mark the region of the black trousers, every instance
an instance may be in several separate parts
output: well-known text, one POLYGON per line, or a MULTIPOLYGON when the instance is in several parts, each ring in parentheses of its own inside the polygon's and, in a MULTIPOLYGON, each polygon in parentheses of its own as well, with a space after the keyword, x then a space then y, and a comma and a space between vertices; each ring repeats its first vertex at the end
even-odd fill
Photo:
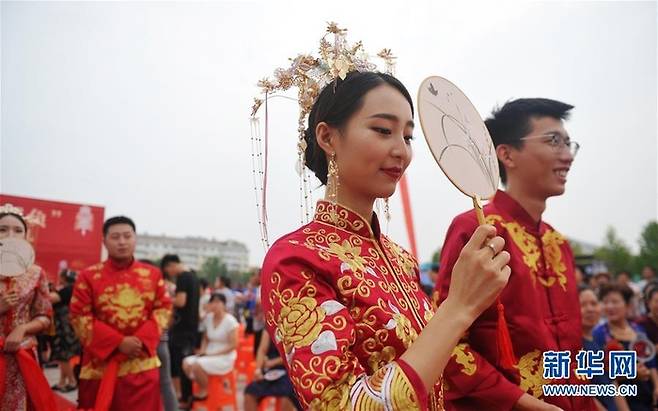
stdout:
POLYGON ((181 381, 181 401, 188 401, 192 395, 192 382, 185 374, 182 369, 183 359, 188 356, 193 355, 195 350, 197 337, 196 333, 175 335, 173 332, 170 339, 171 371, 172 377, 179 377, 181 381))

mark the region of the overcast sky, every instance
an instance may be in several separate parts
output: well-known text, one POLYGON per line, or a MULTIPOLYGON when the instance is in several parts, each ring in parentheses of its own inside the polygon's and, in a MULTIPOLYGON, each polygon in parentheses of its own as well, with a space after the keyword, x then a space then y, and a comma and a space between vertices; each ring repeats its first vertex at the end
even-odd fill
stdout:
MULTIPOLYGON (((397 75, 415 96, 419 83, 430 74, 448 77, 468 95, 483 116, 510 98, 541 96, 562 100, 576 106, 566 129, 582 147, 569 175, 566 195, 549 200, 545 219, 566 235, 592 243, 600 243, 608 226, 614 226, 628 244, 635 245, 642 226, 657 216, 657 2, 520 2, 376 1, 287 2, 269 1, 200 3, 62 3, 2 2, 0 193, 106 206, 106 215, 125 214, 134 218, 140 232, 236 239, 249 245, 251 264, 259 265, 264 253, 257 224, 251 173, 249 111, 257 91, 254 83, 301 52, 314 52, 329 20, 348 28, 350 41, 362 40, 372 55, 386 46, 398 56, 397 75)), ((427 260, 441 243, 453 215, 470 207, 470 202, 449 183, 433 160, 418 127, 414 143, 415 157, 408 174, 421 261, 427 260)), ((299 227, 298 180, 295 173, 296 103, 281 99, 271 105, 271 169, 269 192, 270 235, 272 239, 299 227)), ((408 245, 399 197, 391 199, 393 219, 387 231, 399 244, 408 245)))

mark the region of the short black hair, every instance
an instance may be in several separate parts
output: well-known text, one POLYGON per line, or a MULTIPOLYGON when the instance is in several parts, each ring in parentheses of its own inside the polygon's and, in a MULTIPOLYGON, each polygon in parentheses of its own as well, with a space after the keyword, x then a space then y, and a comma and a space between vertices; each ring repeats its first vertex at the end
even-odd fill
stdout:
POLYGON ((577 289, 578 291, 578 295, 579 295, 586 291, 592 291, 597 299, 598 301, 599 297, 594 289, 590 286, 585 284, 580 284, 582 285, 578 285, 577 289))
POLYGON ((212 293, 210 297, 209 302, 214 302, 212 301, 218 300, 226 304, 226 300, 227 302, 225 295, 221 293, 212 293))
POLYGON ((60 272, 60 278, 62 278, 66 283, 67 284, 74 284, 77 277, 77 274, 74 270, 65 269, 60 272))
POLYGON ((160 268, 164 273, 164 269, 168 264, 173 263, 180 263, 181 261, 178 255, 176 254, 167 254, 162 257, 160 264, 160 268))
POLYGON ((592 276, 594 278, 602 277, 606 277, 610 280, 612 279, 612 275, 608 272, 603 271, 597 273, 592 276))
MULTIPOLYGON (((545 98, 520 98, 522 99, 511 100, 507 102, 501 107, 494 109, 490 117, 486 119, 485 123, 495 147, 502 144, 509 145, 520 149, 523 145, 521 138, 531 132, 530 120, 533 118, 550 117, 560 120, 564 120, 568 119, 571 109, 575 106, 559 101, 545 98)), ((499 172, 502 183, 506 184, 507 180, 507 176, 503 165, 499 161, 499 172)))
POLYGON ((220 279, 223 285, 228 288, 231 288, 231 281, 228 277, 224 276, 221 276, 220 279))
POLYGON ((612 293, 619 293, 622 297, 626 305, 630 303, 635 293, 627 286, 615 283, 607 284, 601 287, 599 294, 599 298, 601 301, 608 295, 612 293))
POLYGON ((622 270, 618 272, 617 272, 616 276, 614 277, 619 278, 619 276, 625 275, 630 278, 632 277, 629 271, 627 270, 622 270))
POLYGON ((103 235, 106 236, 111 226, 121 224, 126 224, 131 226, 134 232, 136 232, 136 228, 135 224, 132 219, 125 216, 116 216, 108 219, 104 222, 103 227, 103 235))
POLYGON ((201 278, 199 279, 200 285, 200 287, 205 290, 206 289, 208 288, 209 284, 208 280, 205 278, 201 278))

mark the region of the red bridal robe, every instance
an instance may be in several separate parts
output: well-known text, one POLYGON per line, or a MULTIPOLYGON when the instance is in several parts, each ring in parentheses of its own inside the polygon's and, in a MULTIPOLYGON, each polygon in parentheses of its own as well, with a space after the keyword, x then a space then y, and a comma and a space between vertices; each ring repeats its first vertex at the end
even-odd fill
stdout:
POLYGON ((431 303, 420 286, 417 262, 410 254, 381 234, 375 214, 371 223, 348 209, 320 200, 313 221, 276 241, 267 253, 262 270, 262 302, 267 328, 281 354, 297 395, 305 409, 320 410, 412 410, 443 409, 440 381, 429 393, 414 370, 400 358, 434 314, 431 303))
MULTIPOLYGON (((15 277, 0 276, 0 293, 3 294, 12 290, 16 291, 18 295, 18 304, 4 313, 0 315, 0 339, 5 340, 18 325, 25 324, 39 317, 48 317, 51 321, 52 309, 49 297, 48 281, 45 273, 40 267, 33 265, 25 273, 15 277)), ((30 395, 27 388, 15 354, 11 355, 0 352, 4 357, 3 366, 4 372, 0 377, 5 380, 0 384, 0 411, 7 411, 30 410, 34 409, 29 399, 30 395)), ((35 336, 27 335, 21 346, 33 355, 34 359, 38 358, 36 351, 37 341, 35 336)))
POLYGON ((93 408, 101 381, 109 361, 114 358, 119 360, 118 375, 110 410, 115 411, 130 409, 142 411, 159 411, 161 407, 159 383, 159 361, 156 351, 162 330, 168 326, 172 303, 166 291, 162 276, 157 268, 135 261, 126 266, 119 266, 111 259, 86 269, 80 273, 76 282, 70 306, 71 322, 83 346, 82 365, 79 386, 79 408, 93 408), (131 360, 119 353, 118 347, 125 336, 136 336, 142 341, 144 349, 140 356, 131 360))

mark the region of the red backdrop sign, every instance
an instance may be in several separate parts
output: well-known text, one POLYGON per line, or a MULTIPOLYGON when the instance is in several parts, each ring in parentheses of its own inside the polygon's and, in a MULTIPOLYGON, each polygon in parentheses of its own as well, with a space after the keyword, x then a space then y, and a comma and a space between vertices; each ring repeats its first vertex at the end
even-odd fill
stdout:
POLYGON ((0 206, 9 203, 21 209, 30 222, 28 238, 36 250, 36 261, 47 273, 52 282, 56 282, 59 271, 65 267, 77 271, 100 261, 102 245, 102 227, 104 215, 104 207, 44 200, 0 194, 0 206))

